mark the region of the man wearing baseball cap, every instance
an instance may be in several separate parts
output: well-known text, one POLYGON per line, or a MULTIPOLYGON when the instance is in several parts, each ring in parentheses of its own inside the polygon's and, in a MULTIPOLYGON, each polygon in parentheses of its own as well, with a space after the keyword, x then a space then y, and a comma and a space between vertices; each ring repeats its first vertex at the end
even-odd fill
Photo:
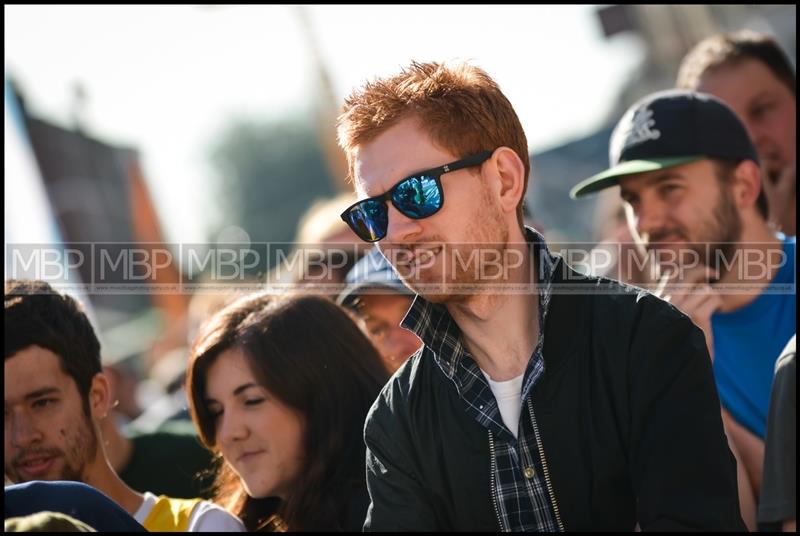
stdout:
POLYGON ((379 351, 386 367, 392 375, 422 344, 417 335, 399 326, 410 306, 415 294, 403 284, 398 275, 378 249, 373 249, 355 264, 346 277, 347 286, 336 301, 340 304, 355 312, 365 323, 371 339, 379 351))
MULTIPOLYGON (((691 317, 706 335, 728 435, 739 452, 756 496, 760 487, 764 439, 774 361, 796 330, 795 238, 773 232, 757 205, 761 184, 757 153, 743 125, 731 108, 713 96, 686 90, 669 90, 652 94, 635 103, 624 115, 612 134, 610 145, 610 168, 581 182, 570 193, 574 199, 618 184, 636 235, 660 270, 659 286, 656 292, 691 317)), ((743 517, 748 520, 743 503, 743 517)))

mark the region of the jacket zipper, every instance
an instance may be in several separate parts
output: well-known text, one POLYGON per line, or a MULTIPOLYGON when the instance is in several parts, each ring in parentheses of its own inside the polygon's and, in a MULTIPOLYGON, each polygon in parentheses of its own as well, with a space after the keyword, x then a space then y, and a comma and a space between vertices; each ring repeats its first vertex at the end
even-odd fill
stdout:
POLYGON ((558 526, 560 532, 565 532, 561 518, 549 475, 549 471, 539 433, 538 426, 536 421, 530 396, 527 401, 538 450, 542 464, 546 485, 552 504, 558 526))
POLYGON ((501 517, 499 513, 498 500, 496 492, 495 479, 496 460, 495 457, 494 442, 491 430, 488 430, 491 461, 490 474, 490 489, 495 513, 501 532, 505 532, 506 531, 501 517))

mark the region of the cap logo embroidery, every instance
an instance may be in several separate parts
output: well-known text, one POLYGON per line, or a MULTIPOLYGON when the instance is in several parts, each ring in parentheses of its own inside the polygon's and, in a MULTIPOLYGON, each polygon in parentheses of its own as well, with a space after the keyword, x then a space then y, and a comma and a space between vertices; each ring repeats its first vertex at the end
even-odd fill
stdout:
POLYGON ((660 138, 661 132, 655 129, 655 119, 653 119, 653 112, 649 108, 645 107, 635 113, 628 135, 625 138, 625 148, 641 143, 648 140, 656 140, 660 138))

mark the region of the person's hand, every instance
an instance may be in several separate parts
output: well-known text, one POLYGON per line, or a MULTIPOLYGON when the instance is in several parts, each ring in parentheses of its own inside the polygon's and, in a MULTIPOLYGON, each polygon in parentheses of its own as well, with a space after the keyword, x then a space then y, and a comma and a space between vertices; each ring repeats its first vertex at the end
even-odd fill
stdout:
POLYGON ((773 183, 769 175, 762 182, 769 209, 769 220, 778 226, 781 231, 788 235, 794 235, 796 231, 796 223, 794 219, 795 215, 791 205, 796 202, 796 164, 792 163, 784 168, 773 183))
POLYGON ((712 288, 710 281, 714 279, 715 275, 711 268, 704 266, 699 266, 688 270, 678 270, 672 273, 665 273, 658 287, 654 293, 672 304, 690 317, 695 324, 703 331, 710 356, 713 362, 713 338, 711 324, 711 315, 722 306, 722 301, 717 291, 712 288))

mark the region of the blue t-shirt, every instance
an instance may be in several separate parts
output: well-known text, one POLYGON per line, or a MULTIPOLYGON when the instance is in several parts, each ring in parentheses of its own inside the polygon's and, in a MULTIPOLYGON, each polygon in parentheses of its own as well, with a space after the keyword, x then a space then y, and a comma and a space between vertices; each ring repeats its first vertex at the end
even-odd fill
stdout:
POLYGON ((714 350, 713 369, 721 403, 729 411, 736 421, 764 440, 775 362, 786 344, 796 331, 796 280, 795 263, 796 237, 787 238, 780 235, 783 240, 783 250, 786 262, 778 271, 773 281, 753 302, 736 311, 711 315, 714 350))

